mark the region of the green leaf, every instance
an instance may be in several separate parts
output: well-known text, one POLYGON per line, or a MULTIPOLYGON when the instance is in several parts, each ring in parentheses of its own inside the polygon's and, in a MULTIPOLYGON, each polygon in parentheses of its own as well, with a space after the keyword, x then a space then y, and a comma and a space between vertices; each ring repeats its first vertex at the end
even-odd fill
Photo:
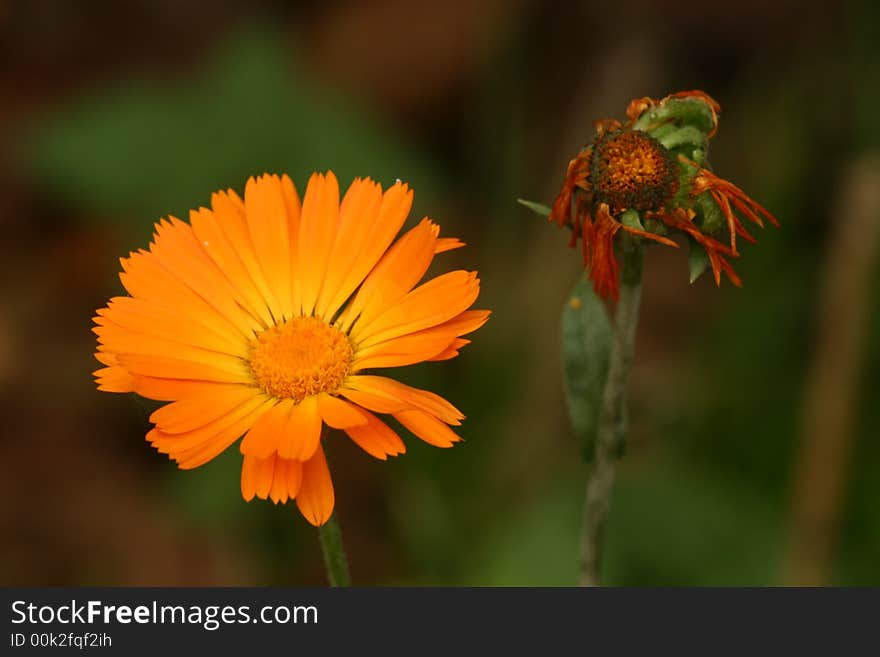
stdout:
POLYGON ((688 262, 689 266, 689 278, 691 285, 706 271, 710 263, 708 256, 704 248, 691 238, 688 238, 689 244, 688 262))
POLYGON ((549 206, 536 202, 518 198, 517 202, 536 213, 547 218, 550 214, 552 209, 549 206))
POLYGON ((594 443, 600 417, 604 387, 607 376, 612 338, 611 326, 603 303, 593 291, 591 283, 584 276, 575 287, 563 311, 561 342, 567 403, 574 435, 581 448, 586 461, 592 460, 594 443))

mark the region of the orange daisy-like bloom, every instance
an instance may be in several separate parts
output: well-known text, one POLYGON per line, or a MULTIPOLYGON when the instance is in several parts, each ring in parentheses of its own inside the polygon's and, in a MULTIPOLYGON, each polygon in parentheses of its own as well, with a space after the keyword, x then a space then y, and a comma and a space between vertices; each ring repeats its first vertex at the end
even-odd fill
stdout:
POLYGON ((331 173, 312 175, 302 202, 290 178, 266 175, 248 180, 243 200, 232 190, 213 194, 210 208, 191 211, 189 224, 173 217, 159 222, 149 250, 139 250, 122 259, 121 280, 129 296, 114 297, 94 318, 99 345, 96 357, 105 367, 95 372, 99 390, 134 393, 168 403, 152 413, 148 442, 186 469, 198 467, 217 456, 242 436, 241 492, 245 500, 270 498, 276 503, 294 499, 303 515, 314 525, 326 523, 334 508, 334 491, 322 445, 324 426, 342 430, 365 451, 380 460, 406 451, 400 436, 375 414, 388 414, 423 441, 445 448, 460 440, 450 427, 463 419, 461 412, 441 396, 365 371, 454 358, 469 341, 461 337, 485 324, 490 311, 469 309, 480 293, 477 272, 451 271, 419 285, 435 255, 464 245, 457 239, 439 237, 439 227, 426 218, 394 242, 410 211, 413 192, 399 181, 385 191, 370 179, 355 179, 341 200, 336 177, 331 173))
POLYGON ((717 131, 720 105, 704 92, 696 90, 672 94, 660 100, 645 97, 630 102, 625 123, 609 119, 595 122, 595 138, 569 164, 564 182, 548 216, 552 222, 572 228, 571 247, 580 239, 584 262, 598 295, 617 300, 619 293, 619 266, 615 252, 615 237, 622 231, 639 240, 647 240, 673 247, 679 246, 667 236, 676 231, 688 237, 692 248, 704 251, 706 265, 711 266, 717 285, 723 271, 736 286, 741 284, 728 259, 738 257, 737 236, 754 243, 742 222, 743 218, 762 227, 764 219, 777 226, 774 216, 732 183, 716 176, 707 168, 706 159, 710 139, 717 131), (722 242, 712 236, 719 232, 727 234, 722 242))

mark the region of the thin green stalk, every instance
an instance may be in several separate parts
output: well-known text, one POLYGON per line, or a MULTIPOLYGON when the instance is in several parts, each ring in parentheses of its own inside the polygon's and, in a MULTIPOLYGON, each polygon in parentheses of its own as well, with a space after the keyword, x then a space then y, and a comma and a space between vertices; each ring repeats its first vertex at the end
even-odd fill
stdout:
POLYGON ((627 428, 626 388, 633 355, 641 295, 643 257, 639 245, 635 245, 624 251, 620 296, 615 313, 608 377, 604 388, 601 417, 597 432, 593 464, 586 488, 581 539, 580 586, 599 586, 605 521, 609 508, 614 485, 616 464, 623 451, 627 428))
MULTIPOLYGON (((324 525, 319 527, 319 535, 325 566, 327 573, 329 585, 335 587, 351 586, 351 582, 347 556, 345 551, 341 532, 336 513, 333 514, 324 525)), ((321 442, 324 447, 325 457, 329 457, 326 440, 328 429, 326 425, 322 427, 321 442)))
POLYGON ((344 549, 340 527, 335 513, 333 514, 324 525, 319 527, 319 533, 329 584, 334 587, 351 586, 347 557, 344 549))

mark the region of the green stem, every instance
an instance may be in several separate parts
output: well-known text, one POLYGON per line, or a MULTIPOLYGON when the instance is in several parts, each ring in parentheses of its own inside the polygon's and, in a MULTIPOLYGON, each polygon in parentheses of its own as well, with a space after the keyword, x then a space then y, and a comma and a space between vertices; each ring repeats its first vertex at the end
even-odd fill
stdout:
POLYGON ((639 245, 624 250, 620 297, 616 309, 608 376, 603 393, 602 412, 596 438, 593 464, 586 488, 581 539, 580 586, 599 586, 605 520, 609 509, 615 478, 616 463, 623 451, 627 428, 626 390, 634 349, 642 286, 642 255, 639 245))
POLYGON ((335 514, 333 514, 324 525, 319 527, 319 536, 330 586, 336 587, 345 586, 351 586, 347 557, 343 545, 341 531, 335 514))

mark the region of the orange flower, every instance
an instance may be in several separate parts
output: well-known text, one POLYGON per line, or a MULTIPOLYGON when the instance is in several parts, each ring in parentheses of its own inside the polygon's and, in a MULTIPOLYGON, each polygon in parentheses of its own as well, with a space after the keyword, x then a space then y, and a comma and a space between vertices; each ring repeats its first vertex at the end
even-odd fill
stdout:
POLYGON ((610 119, 596 120, 594 141, 583 148, 569 164, 563 185, 552 206, 549 220, 572 229, 571 247, 580 239, 584 262, 598 295, 617 300, 619 293, 619 267, 615 253, 615 238, 621 229, 633 237, 676 247, 676 243, 667 237, 670 231, 679 231, 691 240, 692 248, 703 249, 718 285, 723 271, 736 286, 742 284, 727 259, 738 257, 737 236, 755 242, 744 226, 741 217, 763 227, 763 219, 778 227, 776 218, 734 184, 720 178, 704 167, 709 141, 717 131, 720 105, 704 92, 695 90, 672 94, 660 100, 644 97, 629 102, 626 124, 610 119), (729 247, 710 235, 726 229, 729 247))
POLYGON ((311 176, 302 203, 290 178, 266 175, 248 180, 243 200, 232 190, 213 194, 210 208, 191 211, 189 224, 173 217, 159 222, 151 246, 122 259, 121 280, 129 295, 113 298, 94 318, 99 345, 96 357, 105 367, 95 372, 99 390, 135 393, 167 403, 149 417, 155 426, 146 436, 151 444, 188 470, 212 459, 242 437, 241 491, 245 500, 270 498, 276 503, 294 499, 303 515, 314 525, 326 523, 334 508, 334 491, 322 445, 324 426, 342 430, 370 455, 382 459, 405 452, 404 442, 377 414, 389 414, 420 439, 441 448, 460 440, 451 428, 465 417, 452 404, 435 394, 365 371, 454 358, 469 341, 461 337, 486 323, 490 311, 469 309, 480 293, 477 272, 451 271, 419 285, 435 255, 464 245, 457 239, 439 237, 439 227, 426 217, 392 244, 411 208, 413 192, 399 181, 386 191, 369 179, 355 179, 340 202, 337 180, 332 172, 311 176))

